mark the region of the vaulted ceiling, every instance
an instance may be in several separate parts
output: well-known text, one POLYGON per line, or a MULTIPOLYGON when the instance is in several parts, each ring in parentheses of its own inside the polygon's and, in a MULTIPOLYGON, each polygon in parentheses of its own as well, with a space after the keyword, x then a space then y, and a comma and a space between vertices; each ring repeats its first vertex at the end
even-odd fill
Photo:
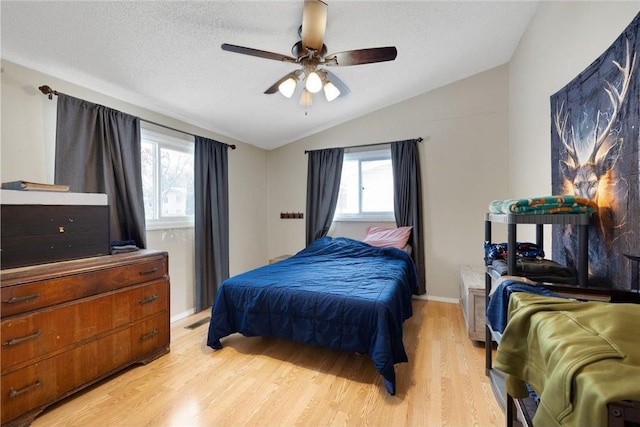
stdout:
POLYGON ((220 46, 227 43, 289 55, 293 44, 299 40, 298 29, 302 22, 303 0, 271 1, 3 1, 1 5, 1 24, 2 58, 76 84, 265 149, 271 149, 505 63, 509 61, 538 5, 538 1, 359 1, 329 0, 325 42, 329 53, 370 47, 396 46, 398 53, 395 61, 344 67, 332 67, 331 71, 349 87, 350 93, 329 103, 320 93, 314 95, 312 107, 299 106, 299 92, 289 100, 278 93, 267 95, 263 92, 286 74, 296 69, 294 64, 223 51, 220 46))

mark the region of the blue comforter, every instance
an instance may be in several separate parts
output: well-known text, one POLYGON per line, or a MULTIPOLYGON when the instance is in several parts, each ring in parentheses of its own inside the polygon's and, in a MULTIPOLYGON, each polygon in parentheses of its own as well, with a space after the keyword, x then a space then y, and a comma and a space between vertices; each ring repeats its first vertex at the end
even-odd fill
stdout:
POLYGON ((390 394, 395 394, 395 377, 394 364, 408 361, 402 339, 402 323, 412 315, 411 295, 417 284, 417 275, 413 261, 407 253, 395 248, 378 248, 352 239, 323 237, 292 257, 227 279, 219 289, 212 309, 207 344, 214 349, 222 348, 220 339, 238 331, 246 336, 276 336, 308 344, 368 354, 384 379, 385 386, 390 394))

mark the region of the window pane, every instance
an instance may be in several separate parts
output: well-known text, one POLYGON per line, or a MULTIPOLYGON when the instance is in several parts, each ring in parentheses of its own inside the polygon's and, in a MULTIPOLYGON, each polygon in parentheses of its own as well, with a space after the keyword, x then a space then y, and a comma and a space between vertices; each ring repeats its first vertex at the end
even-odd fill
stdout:
POLYGON ((339 196, 336 209, 336 214, 355 214, 359 213, 359 183, 358 160, 350 160, 344 159, 341 177, 339 196))
POLYGON ((393 180, 391 160, 386 158, 385 160, 366 161, 362 161, 362 212, 391 212, 394 210, 393 201, 393 180))
POLYGON ((164 217, 193 215, 194 207, 194 196, 193 192, 194 172, 193 156, 192 154, 166 148, 160 148, 160 169, 161 215, 164 217))
POLYGON ((155 144, 146 142, 142 142, 141 147, 141 167, 143 190, 143 199, 146 219, 154 219, 158 218, 158 213, 156 210, 157 202, 156 204, 155 172, 154 170, 156 162, 155 155, 155 144))
POLYGON ((344 155, 343 166, 340 189, 335 217, 339 220, 370 220, 374 218, 381 220, 393 219, 393 179, 390 149, 379 149, 377 150, 349 152, 344 155))

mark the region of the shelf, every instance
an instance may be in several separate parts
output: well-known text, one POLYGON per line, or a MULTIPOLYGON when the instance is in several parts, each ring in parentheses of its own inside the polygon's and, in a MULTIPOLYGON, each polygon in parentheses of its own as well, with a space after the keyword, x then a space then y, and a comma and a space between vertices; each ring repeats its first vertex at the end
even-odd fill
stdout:
MULTIPOLYGON (((617 302, 640 303, 640 291, 632 290, 625 290, 587 286, 585 287, 574 285, 563 284, 547 282, 536 282, 536 285, 545 287, 551 291, 566 297, 582 300, 601 301, 619 303, 617 302)), ((497 270, 490 266, 486 266, 486 273, 491 279, 498 280, 502 277, 497 270)))
POLYGON ((503 214, 485 213, 485 242, 491 242, 492 227, 492 223, 501 223, 507 225, 508 249, 509 254, 508 259, 508 270, 510 275, 514 275, 516 271, 516 265, 515 248, 517 241, 517 225, 522 224, 536 225, 536 243, 540 248, 544 247, 544 240, 543 225, 554 225, 571 224, 577 226, 578 245, 576 270, 578 274, 578 286, 583 287, 588 287, 588 227, 590 222, 591 214, 551 214, 547 215, 511 214, 503 214))
POLYGON ((544 224, 560 225, 564 224, 581 225, 589 225, 591 218, 591 214, 523 214, 508 214, 486 213, 485 216, 485 220, 496 223, 511 224, 533 224, 537 225, 544 224))
MULTIPOLYGON (((578 286, 555 285, 546 283, 539 284, 553 290, 562 288, 587 294, 588 278, 588 229, 591 219, 591 214, 507 214, 485 213, 485 242, 492 242, 492 223, 507 224, 508 264, 508 275, 516 275, 516 261, 515 250, 517 239, 517 225, 522 224, 536 225, 536 244, 540 247, 544 247, 544 240, 543 225, 577 225, 578 245, 577 260, 578 286)), ((519 418, 526 425, 530 425, 532 414, 535 410, 535 404, 531 399, 510 401, 507 397, 504 372, 492 368, 492 346, 485 343, 486 373, 489 378, 493 392, 500 406, 510 419, 519 418)), ((491 289, 491 282, 502 277, 496 269, 487 266, 485 274, 485 296, 487 306, 491 289)), ((491 329, 487 321, 486 332, 486 341, 494 340, 499 343, 502 335, 491 329)))
MULTIPOLYGON (((640 290, 623 290, 604 288, 590 287, 588 283, 588 231, 592 214, 565 214, 543 215, 511 214, 500 214, 486 213, 485 218, 485 242, 492 242, 492 223, 507 224, 508 264, 508 274, 513 276, 516 271, 516 263, 515 250, 517 239, 517 225, 522 224, 536 225, 536 242, 540 248, 544 246, 543 225, 574 225, 577 232, 578 246, 576 257, 576 268, 578 276, 578 285, 571 285, 543 282, 535 283, 563 296, 580 300, 620 302, 629 303, 640 303, 640 290)), ((507 395, 505 384, 505 374, 493 367, 491 346, 485 346, 486 366, 486 373, 497 401, 507 416, 507 426, 533 426, 532 420, 537 408, 536 402, 530 397, 522 399, 516 399, 507 395)), ((492 281, 502 277, 494 267, 488 266, 485 273, 485 296, 487 305, 491 289, 492 281)), ((486 334, 487 342, 492 338, 499 343, 501 339, 501 334, 497 333, 490 328, 487 321, 486 334)), ((617 408, 617 418, 623 413, 617 408)), ((611 426, 611 415, 609 419, 611 426)), ((611 414, 611 405, 609 410, 611 414)))

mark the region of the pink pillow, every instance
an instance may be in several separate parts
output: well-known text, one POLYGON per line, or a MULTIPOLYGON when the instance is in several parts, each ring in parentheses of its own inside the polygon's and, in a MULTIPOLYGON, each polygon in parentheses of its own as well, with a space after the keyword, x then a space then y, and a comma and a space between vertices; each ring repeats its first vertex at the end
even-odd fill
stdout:
POLYGON ((365 239, 363 241, 373 246, 382 247, 394 247, 400 249, 404 248, 408 241, 412 228, 412 226, 394 228, 386 228, 371 226, 367 228, 365 239))

